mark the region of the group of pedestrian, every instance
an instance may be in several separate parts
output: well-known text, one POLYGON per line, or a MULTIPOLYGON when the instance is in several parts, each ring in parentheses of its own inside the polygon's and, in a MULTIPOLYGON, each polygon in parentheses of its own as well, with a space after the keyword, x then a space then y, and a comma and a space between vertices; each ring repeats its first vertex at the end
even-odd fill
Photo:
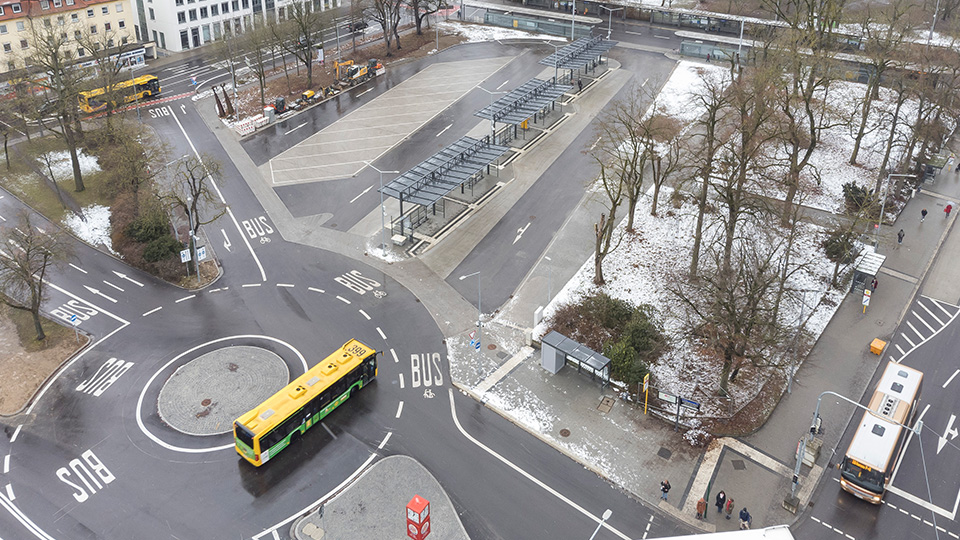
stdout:
MULTIPOLYGON (((725 514, 726 520, 730 520, 735 506, 735 502, 733 498, 728 498, 724 491, 717 492, 714 505, 716 506, 718 514, 725 514)), ((739 511, 740 529, 749 529, 752 522, 752 517, 749 513, 746 506, 739 511)), ((706 498, 702 497, 697 501, 696 508, 696 519, 701 520, 706 519, 707 505, 706 498)), ((663 492, 665 482, 669 491, 669 483, 665 481, 661 483, 661 491, 663 492)), ((665 493, 662 498, 666 499, 665 493)))
MULTIPOLYGON (((948 203, 944 209, 945 219, 948 219, 951 213, 953 208, 952 203, 948 203)), ((902 244, 905 233, 904 229, 900 229, 897 235, 898 246, 902 244)), ((928 210, 924 207, 921 211, 921 215, 920 222, 923 223, 925 219, 928 214, 928 210)))

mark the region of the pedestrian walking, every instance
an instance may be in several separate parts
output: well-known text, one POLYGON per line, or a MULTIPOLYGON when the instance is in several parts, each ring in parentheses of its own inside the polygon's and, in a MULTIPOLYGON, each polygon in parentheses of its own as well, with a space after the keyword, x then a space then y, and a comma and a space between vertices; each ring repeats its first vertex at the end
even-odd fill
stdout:
POLYGON ((578 83, 578 92, 582 92, 583 88, 582 78, 578 78, 577 85, 578 83))
POLYGON ((871 283, 871 289, 875 292, 878 286, 878 280, 875 278, 874 277, 871 283))
POLYGON ((731 519, 731 515, 734 508, 734 499, 732 498, 728 498, 728 500, 726 504, 726 518, 727 520, 731 519))
POLYGON ((722 512, 724 505, 726 501, 726 497, 725 493, 721 489, 718 493, 716 497, 715 505, 717 508, 717 512, 720 513, 722 512))
POLYGON ((950 213, 952 210, 952 204, 950 204, 948 203, 945 208, 944 210, 945 214, 945 219, 948 218, 949 218, 950 213))
POLYGON ((706 56, 706 61, 709 62, 711 61, 711 55, 708 53, 706 56))
POLYGON ((921 222, 923 222, 928 212, 926 208, 923 208, 921 212, 921 222))
POLYGON ((707 509, 707 501, 702 496, 698 501, 696 505, 697 515, 697 519, 701 520, 705 518, 705 514, 707 509))
POLYGON ((668 493, 671 488, 669 481, 665 479, 660 483, 661 496, 660 498, 665 501, 668 499, 668 493))
POLYGON ((749 529, 752 521, 752 516, 748 513, 746 506, 739 512, 740 526, 740 530, 749 529))
POLYGON ((903 238, 904 238, 905 234, 903 229, 902 229, 898 232, 897 236, 898 240, 898 245, 903 243, 902 242, 903 238))

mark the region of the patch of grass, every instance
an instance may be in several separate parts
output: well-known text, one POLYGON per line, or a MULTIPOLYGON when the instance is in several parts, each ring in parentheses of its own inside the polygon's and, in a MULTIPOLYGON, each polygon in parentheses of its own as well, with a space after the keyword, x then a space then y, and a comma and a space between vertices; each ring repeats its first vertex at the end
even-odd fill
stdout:
POLYGON ((37 341, 32 315, 28 312, 3 305, 6 315, 15 325, 21 346, 28 352, 36 352, 56 347, 68 340, 75 341, 75 333, 68 328, 46 318, 42 318, 42 324, 46 337, 43 341, 37 341))

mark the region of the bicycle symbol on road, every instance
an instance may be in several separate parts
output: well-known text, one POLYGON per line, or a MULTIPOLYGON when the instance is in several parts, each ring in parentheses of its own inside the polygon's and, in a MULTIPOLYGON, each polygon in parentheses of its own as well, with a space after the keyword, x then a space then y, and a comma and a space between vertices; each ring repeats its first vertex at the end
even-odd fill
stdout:
POLYGON ((432 389, 428 388, 424 390, 424 392, 423 397, 427 399, 431 399, 435 397, 435 395, 432 389))
POLYGON ((385 297, 388 294, 384 291, 380 290, 374 290, 373 293, 374 297, 378 299, 385 297))
POLYGON ((271 240, 270 238, 266 236, 262 236, 259 240, 260 243, 263 244, 271 242, 271 240))

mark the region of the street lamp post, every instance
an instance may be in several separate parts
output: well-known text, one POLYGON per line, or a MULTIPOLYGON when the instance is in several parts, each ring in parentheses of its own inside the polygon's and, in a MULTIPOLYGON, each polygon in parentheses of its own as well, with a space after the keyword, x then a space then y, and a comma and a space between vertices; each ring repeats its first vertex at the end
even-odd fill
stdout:
MULTIPOLYGON (((482 339, 481 310, 482 295, 481 294, 481 280, 480 271, 458 277, 460 281, 473 276, 477 276, 478 286, 478 310, 477 329, 478 327, 477 336, 477 343, 480 344, 482 339)), ((480 350, 478 346, 478 351, 480 350)))
POLYGON ((608 509, 604 511, 601 519, 592 535, 591 534, 590 540, 594 540, 595 537, 599 530, 612 514, 612 510, 608 509))
POLYGON ((370 161, 364 161, 365 164, 379 173, 380 182, 380 202, 381 224, 381 250, 385 250, 385 227, 384 216, 385 212, 384 208, 383 191, 383 174, 399 174, 400 171, 392 170, 394 171, 384 171, 377 168, 370 161))
POLYGON ((885 204, 889 188, 890 180, 895 177, 912 177, 915 175, 909 174, 896 174, 890 173, 886 178, 883 197, 882 197, 880 213, 875 231, 875 248, 879 248, 879 231, 882 224, 885 208, 885 204))
MULTIPOLYGON (((490 96, 490 104, 492 107, 493 101, 493 96, 496 94, 506 94, 506 91, 491 91, 484 88, 480 86, 476 86, 481 90, 488 93, 490 96)), ((496 144, 496 124, 493 116, 493 112, 491 109, 491 117, 492 135, 493 139, 491 143, 496 144)))
POLYGON ((140 108, 139 98, 139 94, 136 90, 136 86, 134 81, 132 59, 127 63, 130 70, 130 74, 131 86, 134 89, 135 105, 137 112, 138 123, 142 124, 142 120, 140 108))
POLYGON ((576 6, 576 0, 572 0, 571 33, 571 42, 576 41, 575 34, 575 28, 576 6))
MULTIPOLYGON (((548 266, 548 305, 552 298, 552 266, 548 266)), ((548 256, 544 256, 544 260, 552 262, 552 259, 548 256)))
POLYGON ((610 15, 609 17, 607 38, 608 40, 611 38, 612 26, 612 13, 615 11, 623 10, 623 7, 611 8, 601 5, 600 8, 603 9, 608 10, 610 15))
POLYGON ((559 84, 558 76, 559 54, 558 56, 560 46, 546 41, 542 42, 544 43, 553 46, 555 50, 554 61, 555 70, 554 85, 559 84))

